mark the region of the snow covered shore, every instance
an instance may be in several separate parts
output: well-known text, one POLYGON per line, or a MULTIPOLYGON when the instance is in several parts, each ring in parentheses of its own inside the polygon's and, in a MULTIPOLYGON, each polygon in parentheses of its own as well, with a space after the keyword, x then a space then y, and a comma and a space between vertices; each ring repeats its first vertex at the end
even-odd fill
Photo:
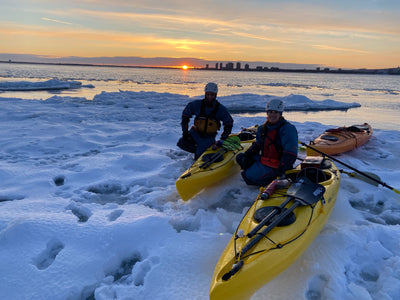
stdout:
MULTIPOLYGON (((175 144, 180 135, 180 113, 190 97, 164 93, 122 91, 118 93, 101 93, 91 100, 80 97, 53 96, 45 101, 0 98, 2 109, 0 113, 0 268, 3 278, 0 282, 0 299, 83 299, 207 299, 210 280, 217 260, 245 210, 256 197, 258 190, 243 183, 239 174, 200 194, 188 202, 183 202, 175 190, 175 179, 192 164, 192 156, 178 149, 175 144)), ((400 295, 400 196, 385 187, 376 187, 343 174, 336 206, 326 227, 308 250, 296 263, 254 295, 253 299, 397 299, 400 295)), ((377 174, 387 183, 397 188, 400 181, 400 131, 376 130, 367 145, 337 158, 359 169, 377 174)), ((221 102, 234 111, 237 103, 262 111, 269 96, 240 94, 221 98, 221 102)), ((311 140, 330 126, 314 122, 293 122, 297 127, 301 141, 311 140)), ((291 95, 283 98, 288 108, 320 109, 322 104, 302 96, 291 95)), ((264 117, 235 116, 234 131, 264 122, 264 117)), ((328 101, 322 109, 336 107, 342 103, 328 101)))

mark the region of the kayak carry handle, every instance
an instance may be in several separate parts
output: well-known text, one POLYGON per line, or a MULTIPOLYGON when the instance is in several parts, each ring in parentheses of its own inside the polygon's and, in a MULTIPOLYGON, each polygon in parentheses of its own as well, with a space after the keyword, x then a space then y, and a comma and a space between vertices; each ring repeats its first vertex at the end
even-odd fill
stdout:
POLYGON ((191 176, 192 175, 190 171, 189 173, 186 174, 181 176, 181 179, 183 179, 191 176))
POLYGON ((223 281, 227 281, 228 280, 241 269, 244 264, 243 260, 239 260, 236 264, 234 264, 231 270, 223 275, 222 278, 223 281))

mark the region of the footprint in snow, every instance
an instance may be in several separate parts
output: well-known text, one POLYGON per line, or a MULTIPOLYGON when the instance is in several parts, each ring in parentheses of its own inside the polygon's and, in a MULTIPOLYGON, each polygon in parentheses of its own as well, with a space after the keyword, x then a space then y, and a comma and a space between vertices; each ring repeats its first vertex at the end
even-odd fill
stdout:
POLYGON ((115 210, 108 215, 108 219, 111 223, 112 222, 116 220, 121 216, 124 211, 125 210, 118 209, 116 210, 115 210))
POLYGON ((101 184, 93 185, 87 188, 87 194, 84 194, 84 198, 85 198, 87 202, 96 203, 103 205, 110 203, 116 203, 121 205, 126 203, 129 199, 129 188, 119 183, 110 182, 110 183, 106 182, 101 184))
POLYGON ((110 275, 114 278, 113 282, 121 283, 125 283, 129 284, 132 280, 132 270, 135 265, 136 264, 142 260, 141 254, 139 253, 134 253, 129 257, 121 261, 121 262, 118 268, 108 273, 107 276, 111 276, 110 275))
POLYGON ((21 195, 0 195, 0 202, 12 201, 17 200, 23 200, 25 197, 21 195))
POLYGON ((329 277, 325 275, 321 274, 316 276, 315 276, 310 280, 308 284, 308 288, 305 294, 307 300, 321 300, 326 299, 325 294, 324 296, 324 291, 327 286, 329 282, 329 277))
POLYGON ((380 195, 376 195, 372 194, 361 197, 355 197, 349 200, 351 206, 361 212, 365 219, 373 223, 387 225, 400 225, 400 206, 396 203, 387 200, 384 196, 380 195))
POLYGON ((53 263, 57 256, 65 246, 62 242, 57 239, 53 239, 48 242, 45 250, 36 257, 32 259, 34 264, 39 270, 43 270, 47 268, 53 263))
POLYGON ((57 176, 53 178, 53 180, 56 186, 60 186, 64 185, 65 181, 65 176, 61 175, 59 176, 57 176))
POLYGON ((152 257, 143 259, 142 255, 138 251, 125 259, 122 260, 118 268, 111 271, 106 274, 106 277, 112 276, 113 280, 113 283, 123 284, 139 286, 143 286, 144 284, 145 278, 148 273, 155 265, 159 264, 160 260, 159 257, 152 257))
POLYGON ((88 208, 78 205, 74 203, 72 203, 66 207, 66 210, 70 210, 78 219, 78 222, 83 223, 88 221, 88 220, 92 214, 92 212, 88 208))

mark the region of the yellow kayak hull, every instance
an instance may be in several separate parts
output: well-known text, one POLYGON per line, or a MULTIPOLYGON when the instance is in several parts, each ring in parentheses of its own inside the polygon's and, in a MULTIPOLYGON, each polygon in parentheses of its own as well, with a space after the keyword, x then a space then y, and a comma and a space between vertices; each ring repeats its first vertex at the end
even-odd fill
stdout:
MULTIPOLYGON (((373 131, 371 125, 366 123, 359 125, 354 125, 350 127, 343 127, 329 130, 317 137, 314 141, 310 142, 310 145, 314 148, 324 153, 329 155, 333 155, 342 153, 350 151, 364 144, 369 140, 372 135, 373 131), (359 130, 356 131, 352 131, 351 128, 355 128, 359 130)), ((307 155, 311 156, 312 155, 318 156, 320 154, 307 147, 307 155)))
MULTIPOLYGON (((235 235, 243 229, 244 237, 236 238, 232 237, 221 256, 215 268, 210 287, 210 300, 241 300, 248 299, 259 289, 294 263, 310 245, 320 232, 326 223, 334 206, 340 182, 340 172, 333 163, 329 161, 329 168, 322 169, 327 178, 319 183, 326 188, 324 195, 325 204, 318 200, 313 209, 309 206, 299 206, 294 209, 296 220, 292 224, 280 227, 275 227, 267 234, 267 238, 263 238, 247 253, 240 257, 235 257, 235 243, 236 245, 236 253, 240 253, 241 249, 251 240, 247 235, 257 224, 253 218, 256 211, 261 208, 268 206, 279 206, 286 198, 287 189, 279 189, 266 200, 261 200, 261 192, 242 220, 235 235), (237 273, 227 280, 221 278, 232 269, 239 259, 243 261, 243 265, 237 273)), ((300 171, 300 167, 288 172, 286 176, 294 179, 300 171)), ((286 207, 294 203, 292 200, 286 207)))
POLYGON ((211 147, 203 153, 195 163, 178 178, 176 185, 177 190, 182 200, 187 201, 206 188, 221 182, 222 180, 235 174, 241 170, 235 159, 238 154, 246 151, 250 147, 252 142, 248 141, 241 143, 242 149, 234 151, 229 151, 225 153, 222 161, 213 163, 208 167, 204 169, 199 167, 204 163, 203 156, 208 154, 215 153, 221 148, 213 151, 211 147))
POLYGON ((218 148, 214 150, 210 147, 194 162, 192 166, 179 177, 176 182, 176 188, 182 200, 187 201, 206 188, 219 183, 223 180, 235 174, 241 170, 235 159, 238 154, 246 151, 251 145, 254 139, 241 141, 241 148, 237 150, 230 150, 223 154, 223 160, 216 162, 205 168, 200 167, 207 161, 203 158, 222 150, 218 148))

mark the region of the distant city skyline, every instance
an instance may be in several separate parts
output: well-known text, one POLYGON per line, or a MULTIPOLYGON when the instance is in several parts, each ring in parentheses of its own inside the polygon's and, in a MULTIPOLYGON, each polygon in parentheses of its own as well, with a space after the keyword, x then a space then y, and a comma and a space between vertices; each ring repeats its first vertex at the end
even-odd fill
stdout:
POLYGON ((351 69, 364 68, 396 68, 400 62, 400 2, 396 0, 339 0, 335 1, 295 0, 274 1, 270 0, 218 0, 214 1, 142 0, 129 1, 115 0, 111 2, 104 0, 2 0, 0 15, 0 25, 1 53, 28 55, 56 60, 84 59, 88 61, 96 59, 118 60, 140 58, 142 62, 146 60, 152 65, 162 58, 174 59, 189 58, 193 63, 204 62, 201 66, 218 62, 262 63, 351 69))
POLYGON ((54 58, 32 55, 10 54, 0 53, 0 63, 32 63, 43 64, 66 65, 106 66, 127 67, 174 68, 179 68, 184 70, 191 69, 209 70, 256 71, 293 71, 316 72, 353 73, 386 74, 400 75, 400 66, 388 68, 331 68, 323 65, 303 64, 288 64, 275 62, 221 62, 209 61, 193 58, 168 58, 164 57, 152 58, 130 57, 94 57, 90 58, 84 57, 64 57, 54 58))
POLYGON ((268 67, 275 67, 292 69, 307 68, 312 68, 323 67, 322 65, 310 64, 295 64, 275 62, 251 61, 242 61, 238 62, 228 61, 211 61, 195 58, 179 58, 157 57, 152 58, 138 57, 68 57, 52 57, 37 55, 0 53, 0 61, 45 63, 80 64, 108 65, 129 66, 162 67, 179 67, 186 65, 192 68, 206 68, 207 64, 211 68, 215 68, 216 64, 225 66, 230 63, 236 66, 239 62, 243 68, 247 64, 252 68, 256 68, 257 66, 268 67))

